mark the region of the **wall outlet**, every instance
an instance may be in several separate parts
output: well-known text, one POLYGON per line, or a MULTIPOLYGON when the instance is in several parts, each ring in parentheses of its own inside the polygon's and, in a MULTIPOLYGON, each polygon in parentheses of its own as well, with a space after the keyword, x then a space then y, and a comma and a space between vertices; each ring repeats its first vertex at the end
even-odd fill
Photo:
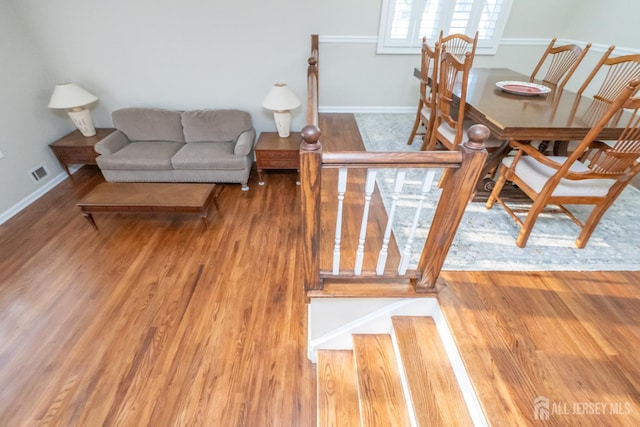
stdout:
POLYGON ((0 159, 4 157, 4 155, 0 150, 0 159))

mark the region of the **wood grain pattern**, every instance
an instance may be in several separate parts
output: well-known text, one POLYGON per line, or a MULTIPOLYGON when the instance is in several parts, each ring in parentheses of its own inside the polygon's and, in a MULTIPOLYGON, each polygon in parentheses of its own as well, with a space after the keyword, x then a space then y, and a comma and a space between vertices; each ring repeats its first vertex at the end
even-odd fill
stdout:
POLYGON ((504 272, 445 272, 447 285, 439 289, 439 300, 490 425, 527 425, 546 424, 534 418, 534 400, 541 395, 549 399, 551 413, 546 425, 640 426, 640 370, 637 363, 637 350, 640 346, 640 336, 637 332, 637 320, 640 316, 640 272, 504 272), (599 403, 603 413, 584 413, 590 403, 599 403))
POLYGON ((363 426, 410 426, 408 411, 404 397, 396 360, 390 336, 385 334, 357 334, 353 336, 356 365, 362 422, 363 426))
POLYGON ((319 350, 318 355, 317 369, 318 375, 317 385, 318 413, 318 426, 348 427, 361 427, 357 383, 354 359, 352 350, 319 350))
POLYGON ((429 317, 419 317, 395 316, 392 321, 410 392, 418 425, 423 426, 468 426, 473 424, 451 365, 438 333, 434 320, 429 317))
POLYGON ((299 195, 294 176, 273 174, 269 186, 259 187, 253 174, 251 191, 243 193, 237 185, 222 186, 219 196, 221 215, 214 215, 208 230, 187 218, 157 214, 104 216, 99 231, 87 227, 74 204, 103 180, 96 167, 85 167, 0 227, 0 426, 50 425, 55 426, 135 425, 244 426, 315 425, 315 369, 306 356, 306 309, 302 281, 301 261, 299 195))
MULTIPOLYGON (((103 179, 96 167, 84 167, 0 227, 0 426, 95 426, 112 420, 115 425, 264 426, 311 426, 316 423, 315 368, 306 358, 307 315, 302 282, 300 191, 294 174, 271 174, 268 186, 260 187, 252 174, 249 192, 241 192, 238 185, 223 185, 219 195, 220 215, 214 215, 207 231, 188 217, 160 215, 109 215, 96 233, 87 226, 74 205, 103 179)), ((560 416, 551 419, 548 425, 640 425, 640 369, 637 364, 640 272, 443 272, 448 284, 440 292, 440 301, 491 425, 535 425, 532 400, 540 394, 561 402, 631 402, 630 415, 560 416)), ((344 114, 324 118, 338 132, 355 126, 344 114)), ((323 144, 349 145, 334 134, 323 140, 323 144)))

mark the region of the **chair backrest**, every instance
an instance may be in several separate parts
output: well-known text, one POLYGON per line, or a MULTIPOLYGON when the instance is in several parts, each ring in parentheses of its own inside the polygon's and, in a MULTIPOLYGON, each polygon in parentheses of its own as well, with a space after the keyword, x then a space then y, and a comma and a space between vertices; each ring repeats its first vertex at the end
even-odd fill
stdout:
POLYGON ((609 107, 601 117, 596 125, 589 132, 567 161, 564 168, 567 173, 570 164, 579 159, 585 163, 593 173, 601 175, 625 175, 629 179, 640 170, 638 159, 640 155, 640 98, 630 98, 640 88, 640 79, 635 79, 624 86, 615 100, 610 103, 609 107), (615 117, 626 119, 628 114, 628 118, 624 130, 615 142, 607 144, 598 142, 594 144, 600 132, 615 117), (627 115, 622 116, 623 110, 627 115))
POLYGON ((605 73, 600 88, 592 98, 611 104, 626 87, 630 81, 640 78, 640 54, 627 55, 616 57, 610 57, 611 53, 616 46, 611 45, 605 53, 581 86, 577 93, 581 95, 593 80, 596 75, 605 73))
POLYGON ((441 56, 440 63, 438 88, 436 108, 436 128, 441 125, 448 125, 455 134, 455 137, 451 140, 446 142, 442 141, 451 150, 455 149, 462 140, 463 132, 463 124, 469 74, 472 64, 473 57, 471 52, 465 53, 462 60, 450 52, 444 51, 441 56), (460 87, 460 93, 457 111, 452 111, 453 101, 453 94, 456 87, 460 87))
POLYGON ((435 43, 433 48, 429 46, 425 36, 422 41, 421 58, 421 66, 420 70, 421 74, 420 89, 420 96, 423 104, 431 108, 435 107, 439 64, 440 50, 440 46, 439 41, 435 43))
POLYGON ((557 38, 553 38, 538 62, 530 77, 532 83, 545 62, 549 61, 547 71, 542 81, 558 87, 563 88, 590 48, 592 43, 587 44, 584 49, 575 44, 571 44, 555 46, 557 38))
POLYGON ((638 164, 637 160, 640 156, 640 98, 630 98, 625 105, 625 109, 629 112, 631 116, 624 131, 615 143, 608 149, 598 151, 590 157, 587 156, 589 168, 594 172, 602 174, 609 174, 632 173, 638 170, 638 164))
POLYGON ((479 33, 476 31, 474 38, 461 33, 450 34, 445 37, 442 30, 440 33, 438 42, 443 50, 451 53, 456 56, 461 61, 466 53, 471 53, 471 60, 475 55, 479 33))

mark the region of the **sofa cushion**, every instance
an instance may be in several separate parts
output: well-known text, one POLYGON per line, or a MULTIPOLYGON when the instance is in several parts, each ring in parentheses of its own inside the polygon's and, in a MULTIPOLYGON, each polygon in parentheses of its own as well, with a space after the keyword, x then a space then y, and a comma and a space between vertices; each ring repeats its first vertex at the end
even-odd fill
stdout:
POLYGON ((172 169, 171 158, 186 144, 182 143, 169 141, 136 141, 130 143, 116 153, 109 155, 102 155, 97 158, 97 163, 101 169, 126 169, 130 170, 134 169, 151 170, 168 170, 172 169))
POLYGON ((247 164, 246 156, 240 156, 234 155, 234 144, 230 142, 213 142, 205 144, 185 144, 175 156, 171 159, 174 169, 212 169, 235 170, 245 169, 247 164))
POLYGON ((237 110, 196 110, 182 112, 182 125, 186 142, 212 142, 235 141, 238 136, 243 132, 253 128, 252 121, 248 112, 237 110))
POLYGON ((114 111, 112 115, 114 126, 126 134, 130 141, 162 141, 185 142, 182 126, 181 117, 181 112, 161 109, 143 108, 127 108, 114 111))

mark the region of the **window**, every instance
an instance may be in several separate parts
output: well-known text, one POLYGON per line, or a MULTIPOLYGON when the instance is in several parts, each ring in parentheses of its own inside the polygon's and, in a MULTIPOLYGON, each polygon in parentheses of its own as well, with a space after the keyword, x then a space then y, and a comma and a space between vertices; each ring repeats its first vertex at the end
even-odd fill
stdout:
POLYGON ((407 54, 420 52, 422 38, 426 36, 429 41, 434 42, 438 37, 441 30, 447 35, 454 33, 462 33, 472 36, 479 31, 477 54, 495 54, 511 7, 512 0, 383 0, 378 41, 378 53, 398 53, 407 54))

